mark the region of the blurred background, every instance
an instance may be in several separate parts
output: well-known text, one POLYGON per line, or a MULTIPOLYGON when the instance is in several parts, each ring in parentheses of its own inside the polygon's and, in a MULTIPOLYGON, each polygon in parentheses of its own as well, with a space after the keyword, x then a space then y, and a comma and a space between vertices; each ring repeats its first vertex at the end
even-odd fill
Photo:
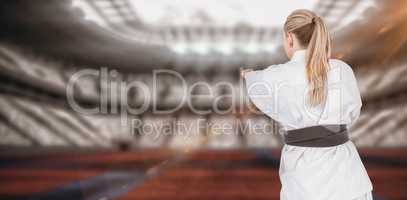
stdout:
POLYGON ((240 90, 239 69, 249 67, 262 68, 287 61, 282 45, 282 27, 287 15, 299 7, 313 10, 325 19, 333 36, 334 57, 345 61, 351 65, 356 75, 363 100, 361 116, 351 130, 351 138, 358 147, 373 182, 375 198, 386 200, 407 199, 407 75, 407 0, 293 0, 277 1, 255 0, 180 0, 174 1, 160 0, 2 0, 0 7, 0 199, 196 199, 279 199, 278 165, 282 141, 278 133, 279 124, 263 115, 249 111, 245 104, 238 99, 245 94, 240 90), (221 111, 201 114, 192 111, 183 97, 183 86, 179 79, 166 75, 159 76, 155 91, 154 71, 164 69, 179 73, 189 88, 199 82, 206 82, 209 87, 192 87, 191 94, 206 96, 191 99, 191 104, 196 108, 213 110, 213 103, 221 111), (75 102, 82 108, 99 108, 99 112, 85 114, 74 110, 66 94, 70 85, 75 102), (143 83, 151 93, 147 93, 141 88, 130 88, 123 98, 117 83, 143 83), (140 113, 125 113, 128 123, 123 123, 123 110, 142 107, 147 98, 148 107, 140 113), (69 84, 72 76, 84 70, 89 74, 79 78, 73 85, 69 84), (182 105, 174 112, 159 114, 154 109, 167 110, 182 105), (254 124, 264 128, 259 131, 253 125, 246 129, 238 128, 243 124, 254 124), (230 127, 220 135, 213 129, 218 126, 230 127), (103 70, 107 71, 108 82, 101 81, 103 70), (133 126, 135 121, 140 125, 151 129, 139 129, 133 126), (177 124, 188 125, 192 129, 182 129, 177 124), (103 92, 109 93, 106 100, 103 92))

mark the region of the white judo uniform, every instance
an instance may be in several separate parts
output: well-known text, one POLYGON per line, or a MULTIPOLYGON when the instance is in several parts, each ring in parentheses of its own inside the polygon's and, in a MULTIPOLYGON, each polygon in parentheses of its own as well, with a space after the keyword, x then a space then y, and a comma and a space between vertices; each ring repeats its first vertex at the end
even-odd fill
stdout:
MULTIPOLYGON (((306 75, 306 50, 296 51, 290 61, 284 64, 271 66, 263 70, 246 73, 245 78, 249 97, 259 110, 280 123, 285 130, 297 129, 317 125, 346 124, 349 128, 359 116, 362 103, 354 74, 350 66, 340 60, 330 59, 330 70, 328 74, 328 95, 325 105, 314 107, 308 106, 308 83, 306 75)), ((283 146, 280 167, 280 178, 282 185, 280 200, 372 200, 372 185, 355 146, 349 140, 347 143, 333 147, 300 147, 288 145, 283 146)))

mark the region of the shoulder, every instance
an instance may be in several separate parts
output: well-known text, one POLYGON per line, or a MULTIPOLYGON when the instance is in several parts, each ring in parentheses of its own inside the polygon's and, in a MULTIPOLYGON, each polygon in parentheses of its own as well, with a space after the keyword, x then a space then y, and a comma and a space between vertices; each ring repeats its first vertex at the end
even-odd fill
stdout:
POLYGON ((262 70, 258 70, 252 71, 247 73, 247 76, 252 76, 257 75, 257 76, 270 74, 273 73, 271 74, 281 73, 283 68, 281 65, 273 65, 269 66, 262 70))
POLYGON ((267 67, 264 71, 274 72, 278 72, 282 70, 284 65, 286 64, 274 64, 276 65, 271 65, 267 67))
POLYGON ((272 77, 278 77, 278 75, 283 75, 288 73, 289 69, 288 65, 290 64, 276 64, 274 65, 268 66, 267 68, 263 70, 264 74, 269 74, 274 76, 272 77))
POLYGON ((245 76, 246 82, 248 83, 261 82, 265 82, 269 83, 273 82, 273 83, 281 81, 282 77, 285 77, 281 75, 284 73, 283 67, 280 65, 271 65, 262 70, 258 70, 250 72, 248 72, 245 76))
POLYGON ((329 62, 332 68, 333 66, 333 68, 338 67, 346 70, 350 70, 353 71, 351 66, 347 63, 341 60, 337 59, 330 59, 329 62))
POLYGON ((354 71, 350 65, 345 62, 341 60, 335 59, 331 59, 330 61, 331 67, 336 67, 337 70, 333 70, 334 72, 332 73, 336 75, 334 76, 337 77, 343 82, 347 85, 352 85, 353 88, 355 84, 356 86, 357 84, 357 80, 354 71))
POLYGON ((287 79, 287 75, 290 74, 289 69, 286 65, 287 64, 275 64, 277 65, 272 65, 263 70, 263 74, 266 79, 271 81, 276 82, 283 81, 287 79))
POLYGON ((351 66, 347 63, 341 60, 337 59, 331 59, 329 60, 331 67, 331 69, 335 70, 339 70, 342 74, 354 74, 354 72, 351 66))

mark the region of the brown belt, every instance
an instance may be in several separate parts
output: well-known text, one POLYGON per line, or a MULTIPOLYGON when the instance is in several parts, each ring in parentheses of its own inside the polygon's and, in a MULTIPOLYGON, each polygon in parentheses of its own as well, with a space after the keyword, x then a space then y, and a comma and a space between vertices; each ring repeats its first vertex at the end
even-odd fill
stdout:
POLYGON ((289 145, 305 147, 330 147, 335 146, 346 143, 349 139, 348 132, 346 125, 325 125, 323 126, 315 126, 298 129, 293 130, 289 130, 285 136, 285 143, 289 145))

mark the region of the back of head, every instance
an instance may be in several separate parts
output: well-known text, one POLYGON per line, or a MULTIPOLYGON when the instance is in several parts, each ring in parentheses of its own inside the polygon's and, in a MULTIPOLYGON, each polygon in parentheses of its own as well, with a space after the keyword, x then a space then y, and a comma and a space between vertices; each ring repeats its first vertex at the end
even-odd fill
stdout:
POLYGON ((307 64, 306 68, 308 81, 310 85, 309 98, 309 102, 311 106, 316 106, 324 103, 327 96, 327 75, 329 68, 329 59, 331 51, 331 42, 330 35, 324 22, 321 18, 311 11, 302 9, 295 11, 288 16, 284 26, 285 32, 294 34, 302 46, 307 48, 307 64))

